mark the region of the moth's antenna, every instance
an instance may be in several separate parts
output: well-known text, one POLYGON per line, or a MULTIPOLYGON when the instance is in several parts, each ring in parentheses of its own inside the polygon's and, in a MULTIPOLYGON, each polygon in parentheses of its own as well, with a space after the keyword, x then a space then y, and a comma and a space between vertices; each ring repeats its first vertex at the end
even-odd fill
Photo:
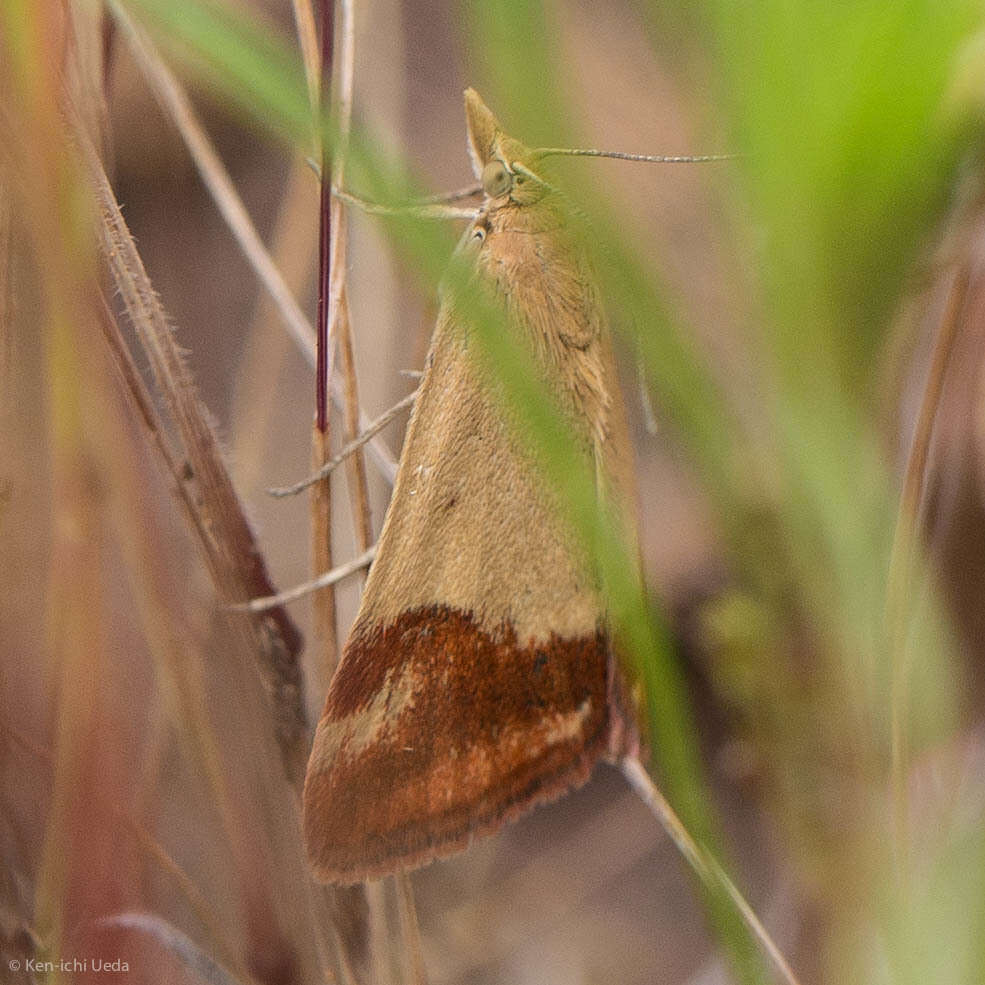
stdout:
POLYGON ((595 149, 542 148, 534 151, 534 155, 538 158, 553 156, 569 156, 602 157, 637 162, 662 163, 701 163, 727 161, 736 159, 739 155, 724 154, 702 155, 645 155, 614 151, 606 151, 595 149))

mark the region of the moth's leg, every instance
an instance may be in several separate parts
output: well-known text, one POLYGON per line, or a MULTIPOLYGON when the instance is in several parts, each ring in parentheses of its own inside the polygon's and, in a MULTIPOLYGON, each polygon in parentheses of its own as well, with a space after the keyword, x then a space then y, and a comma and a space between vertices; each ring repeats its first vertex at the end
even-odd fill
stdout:
POLYGON ((421 205, 449 203, 477 196, 482 194, 482 185, 477 182, 470 185, 451 192, 440 193, 415 200, 412 204, 421 205))
POLYGON ((296 600, 328 586, 336 584, 351 576, 368 568, 375 558, 378 546, 374 543, 370 548, 351 560, 319 575, 315 578, 274 595, 254 598, 246 602, 233 604, 228 606, 231 611, 250 612, 264 612, 296 600))
POLYGON ((474 220, 479 212, 478 208, 459 208, 422 199, 405 205, 391 206, 365 200, 340 189, 334 189, 333 193, 336 197, 368 214, 385 215, 405 215, 428 219, 458 219, 470 221, 474 220))
MULTIPOLYGON (((415 199, 400 208, 399 212, 406 208, 415 208, 450 203, 477 196, 482 193, 482 187, 480 183, 474 183, 468 186, 449 192, 440 193, 415 199)), ((384 209, 388 210, 385 214, 391 214, 399 210, 394 207, 387 207, 361 199, 342 189, 337 188, 332 191, 337 197, 366 211, 377 212, 384 209)), ((311 157, 307 157, 306 162, 319 180, 321 179, 321 168, 319 162, 311 157)))
POLYGON ((416 388, 412 393, 404 397, 367 426, 363 431, 342 447, 338 453, 326 462, 314 473, 290 486, 273 488, 266 490, 271 496, 280 497, 296 495, 315 483, 325 478, 350 456, 370 440, 402 411, 412 406, 418 394, 416 388))

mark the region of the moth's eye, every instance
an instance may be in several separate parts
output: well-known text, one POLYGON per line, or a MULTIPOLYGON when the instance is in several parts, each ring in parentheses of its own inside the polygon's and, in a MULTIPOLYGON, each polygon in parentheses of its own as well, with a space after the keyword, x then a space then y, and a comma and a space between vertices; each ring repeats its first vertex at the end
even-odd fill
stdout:
POLYGON ((496 160, 488 162, 483 171, 482 178, 483 190, 488 197, 497 198, 509 192, 512 184, 512 177, 501 161, 496 160))
POLYGON ((472 235, 472 239, 480 243, 484 241, 486 235, 485 228, 477 226, 473 231, 472 235))

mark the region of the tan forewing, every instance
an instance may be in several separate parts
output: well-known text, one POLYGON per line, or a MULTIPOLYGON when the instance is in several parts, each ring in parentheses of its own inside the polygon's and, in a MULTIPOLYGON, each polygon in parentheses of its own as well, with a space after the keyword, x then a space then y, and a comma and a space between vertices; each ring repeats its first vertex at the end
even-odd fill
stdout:
MULTIPOLYGON (((442 305, 418 400, 407 433, 394 493, 360 608, 318 725, 305 788, 305 828, 309 857, 321 878, 347 882, 413 866, 463 847, 472 836, 495 829, 506 819, 583 781, 607 746, 614 723, 611 702, 614 667, 597 585, 494 391, 477 366, 464 318, 450 302, 442 305)), ((625 494, 629 449, 604 319, 584 260, 566 233, 561 213, 549 197, 488 201, 464 241, 482 275, 496 287, 513 327, 531 339, 542 370, 599 475, 600 488, 625 494)), ((479 143, 493 150, 501 141, 492 118, 471 107, 484 130, 479 143)))

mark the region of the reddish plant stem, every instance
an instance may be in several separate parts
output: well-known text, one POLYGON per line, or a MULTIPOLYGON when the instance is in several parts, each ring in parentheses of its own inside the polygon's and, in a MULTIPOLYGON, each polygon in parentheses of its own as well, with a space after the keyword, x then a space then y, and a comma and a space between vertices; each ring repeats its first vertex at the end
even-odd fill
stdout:
MULTIPOLYGON (((331 191, 332 171, 330 158, 323 135, 321 143, 319 274, 317 317, 316 390, 316 427, 319 432, 325 433, 328 425, 328 389, 330 374, 330 353, 328 332, 331 259, 331 191)), ((321 110, 319 124, 325 120, 324 110, 330 100, 333 46, 334 42, 334 0, 321 0, 321 110)))

